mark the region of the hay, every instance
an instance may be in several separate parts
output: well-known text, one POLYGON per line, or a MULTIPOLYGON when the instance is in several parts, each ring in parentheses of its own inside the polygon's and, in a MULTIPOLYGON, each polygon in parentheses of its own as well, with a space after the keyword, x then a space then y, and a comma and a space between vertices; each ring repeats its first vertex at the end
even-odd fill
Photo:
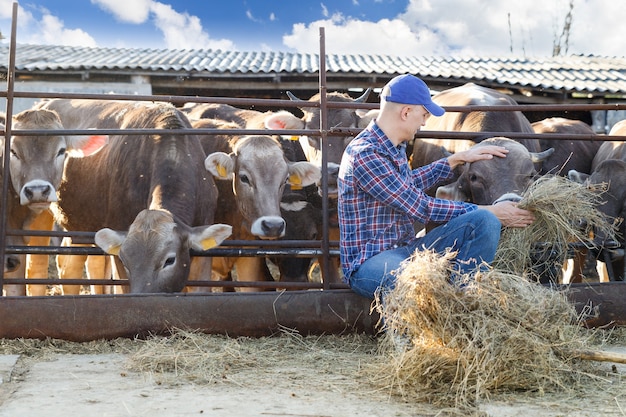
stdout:
POLYGON ((245 386, 250 382, 250 372, 268 379, 266 383, 276 387, 279 379, 294 386, 301 384, 308 386, 319 384, 334 386, 338 389, 347 384, 353 389, 359 370, 358 361, 376 357, 377 343, 371 336, 354 334, 346 335, 303 336, 285 329, 276 336, 257 338, 208 335, 198 331, 179 329, 172 329, 169 336, 153 336, 146 339, 140 348, 129 357, 128 366, 130 370, 149 374, 160 383, 175 385, 185 382, 191 382, 197 385, 224 383, 245 386), (315 380, 317 374, 324 380, 315 380))
POLYGON ((588 248, 594 248, 593 236, 594 232, 615 240, 616 225, 610 223, 605 216, 596 208, 601 198, 601 188, 592 188, 570 181, 563 177, 546 175, 534 182, 522 196, 519 207, 533 211, 536 219, 530 226, 523 228, 504 228, 501 237, 493 264, 496 269, 531 278, 538 281, 542 274, 553 272, 553 278, 558 279, 559 272, 567 256, 569 243, 578 243, 588 248))
POLYGON ((432 252, 416 252, 398 275, 396 287, 382 296, 382 303, 376 303, 386 330, 381 347, 382 356, 387 358, 382 370, 377 368, 371 375, 375 383, 409 399, 443 405, 453 404, 458 410, 471 407, 494 392, 523 390, 541 393, 575 386, 589 365, 575 359, 574 351, 588 349, 591 344, 591 336, 584 333, 575 310, 563 293, 531 282, 524 278, 494 270, 477 276, 476 280, 465 279, 463 287, 449 283, 452 253, 442 256, 432 252), (406 351, 398 350, 394 342, 397 337, 392 335, 403 335, 411 341, 406 351))

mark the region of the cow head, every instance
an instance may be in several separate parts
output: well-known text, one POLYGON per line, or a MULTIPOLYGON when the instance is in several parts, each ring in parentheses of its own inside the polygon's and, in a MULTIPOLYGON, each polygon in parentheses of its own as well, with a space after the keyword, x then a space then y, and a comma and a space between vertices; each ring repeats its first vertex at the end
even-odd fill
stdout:
MULTIPOLYGON (((288 112, 280 112, 269 115, 265 120, 265 126, 269 129, 307 129, 320 130, 320 107, 303 105, 301 109, 304 115, 301 119, 288 112)), ((334 136, 330 135, 326 138, 328 145, 327 165, 329 173, 328 177, 330 194, 336 194, 336 179, 343 152, 353 137, 349 136, 334 136)), ((338 128, 355 128, 362 127, 363 123, 359 114, 364 114, 353 109, 330 108, 327 116, 329 129, 338 128)), ((300 141, 307 160, 321 167, 322 163, 321 142, 320 136, 301 136, 300 141)), ((367 89, 360 97, 353 99, 345 93, 333 92, 327 94, 327 100, 331 102, 356 103, 366 102, 371 90, 367 89)), ((319 93, 307 100, 312 103, 319 103, 320 97, 319 93)), ((300 100, 290 92, 286 92, 291 100, 300 100)), ((376 115, 367 115, 368 121, 376 115)))
POLYGON ((113 230, 106 228, 99 230, 95 236, 95 243, 108 254, 118 256, 123 265, 129 281, 131 293, 181 292, 186 283, 191 265, 190 249, 202 251, 221 244, 231 233, 232 227, 228 225, 218 224, 208 226, 190 227, 175 221, 169 211, 146 209, 138 214, 127 232, 113 230))
POLYGON ((249 230, 251 234, 263 239, 276 239, 285 235, 285 222, 281 215, 279 205, 286 183, 296 187, 304 187, 319 181, 321 174, 319 168, 308 162, 288 162, 285 158, 281 147, 277 140, 268 136, 246 136, 239 139, 234 146, 231 155, 223 152, 215 152, 207 156, 205 163, 205 168, 220 180, 229 180, 233 182, 233 191, 237 201, 239 211, 249 226, 249 230))
MULTIPOLYGON (((10 153, 10 172, 11 182, 14 190, 19 196, 20 204, 26 205, 35 212, 39 212, 49 207, 50 203, 57 201, 56 191, 61 182, 65 160, 69 156, 78 157, 91 155, 99 150, 105 145, 107 140, 107 136, 78 136, 43 135, 39 136, 13 136, 11 140, 10 153)), ((38 110, 26 110, 14 116, 14 128, 28 130, 55 130, 64 129, 55 111, 40 109, 38 110)), ((4 143, 2 143, 0 153, 3 153, 4 143)))
POLYGON ((436 197, 445 199, 470 202, 481 205, 489 205, 501 196, 507 193, 521 194, 531 183, 537 175, 535 164, 546 158, 552 153, 554 149, 549 149, 540 153, 529 152, 527 148, 514 140, 502 137, 496 137, 485 140, 473 146, 477 147, 491 145, 503 146, 510 151, 505 158, 494 157, 493 159, 477 161, 464 166, 461 174, 456 182, 437 188, 436 197))

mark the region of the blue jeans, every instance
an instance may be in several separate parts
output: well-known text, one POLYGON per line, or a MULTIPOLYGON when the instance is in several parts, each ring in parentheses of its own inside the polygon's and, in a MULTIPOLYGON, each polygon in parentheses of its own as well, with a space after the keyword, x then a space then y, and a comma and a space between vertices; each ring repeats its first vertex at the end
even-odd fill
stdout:
POLYGON ((457 217, 447 223, 432 230, 412 244, 384 251, 365 261, 349 278, 350 287, 358 294, 373 299, 378 291, 387 291, 393 288, 395 284, 396 275, 391 273, 399 268, 402 262, 414 254, 416 250, 433 250, 443 255, 448 249, 458 252, 455 259, 454 271, 461 275, 474 273, 478 267, 485 263, 489 264, 493 261, 500 237, 501 224, 495 215, 488 211, 479 209, 457 217))

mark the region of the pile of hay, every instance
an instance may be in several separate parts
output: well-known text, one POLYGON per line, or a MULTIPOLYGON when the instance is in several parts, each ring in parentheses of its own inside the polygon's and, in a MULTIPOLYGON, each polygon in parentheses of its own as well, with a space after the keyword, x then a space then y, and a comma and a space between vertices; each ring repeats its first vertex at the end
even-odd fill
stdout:
POLYGON ((576 359, 578 350, 590 349, 592 336, 579 325, 579 317, 563 293, 531 282, 522 277, 493 270, 472 280, 466 277, 463 287, 449 282, 452 252, 444 256, 431 252, 416 252, 397 276, 397 287, 382 296, 382 302, 376 304, 386 331, 381 344, 386 361, 382 369, 374 369, 371 376, 375 383, 409 399, 430 402, 439 405, 452 405, 461 409, 472 406, 496 391, 524 390, 541 393, 575 386, 590 364, 576 359), (394 335, 403 335, 411 341, 406 351, 397 349, 394 335))
POLYGON ((533 211, 536 219, 530 226, 523 228, 504 228, 493 265, 497 269, 539 280, 542 274, 550 273, 558 274, 568 252, 568 243, 579 243, 588 248, 594 248, 593 232, 600 233, 610 239, 615 239, 616 225, 609 222, 605 215, 598 211, 596 207, 601 201, 603 189, 593 188, 570 181, 563 177, 546 175, 534 182, 522 196, 519 207, 533 211))

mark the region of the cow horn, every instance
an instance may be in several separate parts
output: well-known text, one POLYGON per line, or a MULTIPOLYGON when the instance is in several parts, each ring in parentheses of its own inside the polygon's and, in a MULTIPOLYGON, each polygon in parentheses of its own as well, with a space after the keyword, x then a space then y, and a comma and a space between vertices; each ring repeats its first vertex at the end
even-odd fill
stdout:
POLYGON ((354 102, 362 103, 366 101, 368 97, 372 90, 370 89, 372 88, 367 88, 363 94, 359 97, 354 100, 354 102))
POLYGON ((540 152, 530 152, 531 161, 534 163, 542 162, 555 152, 554 148, 550 148, 540 152))
POLYGON ((302 101, 292 93, 289 91, 286 92, 287 96, 291 99, 289 100, 296 101, 302 101))

